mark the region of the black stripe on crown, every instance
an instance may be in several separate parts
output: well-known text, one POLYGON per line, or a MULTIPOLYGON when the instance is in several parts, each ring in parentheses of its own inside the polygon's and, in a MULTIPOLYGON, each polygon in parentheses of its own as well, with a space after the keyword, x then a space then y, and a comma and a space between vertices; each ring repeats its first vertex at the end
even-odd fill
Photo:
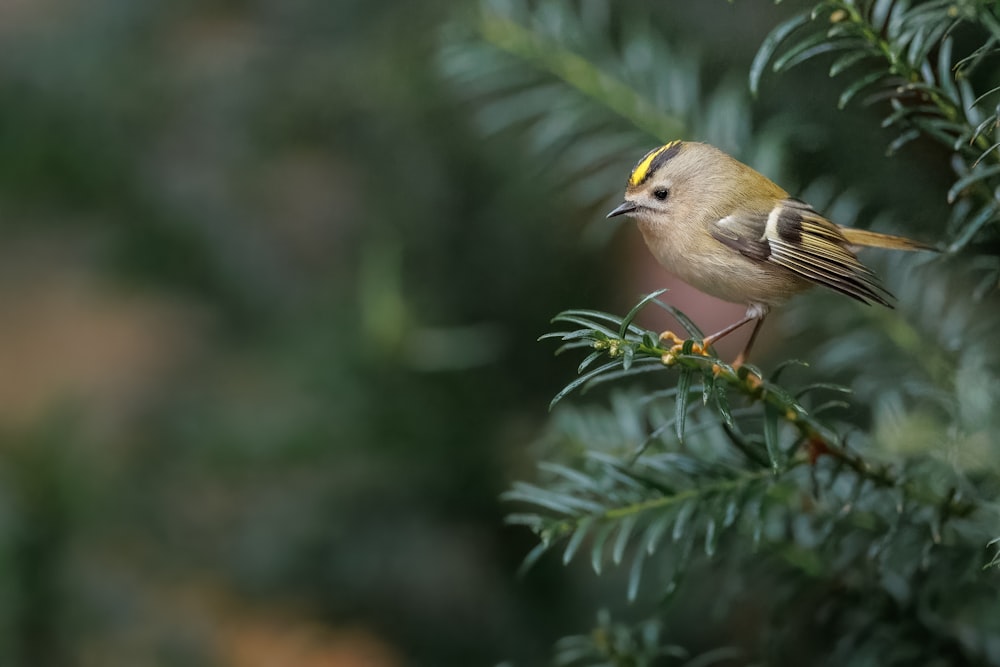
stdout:
POLYGON ((667 162, 678 154, 682 146, 682 141, 676 140, 650 152, 635 166, 628 182, 630 187, 638 187, 644 183, 659 169, 667 162))

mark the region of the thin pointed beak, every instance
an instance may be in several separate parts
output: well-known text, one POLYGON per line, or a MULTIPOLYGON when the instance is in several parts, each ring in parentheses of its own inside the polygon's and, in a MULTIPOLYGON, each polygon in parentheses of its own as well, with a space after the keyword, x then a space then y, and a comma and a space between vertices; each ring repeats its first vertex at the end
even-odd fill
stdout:
POLYGON ((625 201, 606 215, 606 218, 610 218, 625 214, 630 214, 638 209, 638 205, 633 202, 625 201))

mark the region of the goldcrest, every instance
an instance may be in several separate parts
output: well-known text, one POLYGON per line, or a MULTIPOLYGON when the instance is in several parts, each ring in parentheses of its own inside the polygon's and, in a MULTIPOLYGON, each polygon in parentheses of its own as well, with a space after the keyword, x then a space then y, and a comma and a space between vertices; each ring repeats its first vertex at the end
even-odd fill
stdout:
POLYGON ((856 259, 854 248, 866 246, 912 251, 933 248, 910 239, 836 225, 755 170, 708 144, 675 140, 646 154, 631 171, 623 203, 609 213, 608 218, 623 215, 634 218, 650 251, 663 266, 693 287, 724 300, 748 305, 745 317, 703 340, 704 349, 746 323, 755 322, 750 338, 733 365, 745 362, 763 320, 772 307, 817 284, 840 292, 864 303, 890 307, 890 294, 872 271, 856 259))

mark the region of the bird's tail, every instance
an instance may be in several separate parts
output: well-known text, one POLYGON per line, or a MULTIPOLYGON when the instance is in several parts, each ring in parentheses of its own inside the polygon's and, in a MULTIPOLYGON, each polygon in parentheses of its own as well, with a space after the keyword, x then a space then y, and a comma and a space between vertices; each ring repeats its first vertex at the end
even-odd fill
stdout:
POLYGON ((913 240, 904 237, 879 233, 861 229, 842 227, 841 231, 851 245, 866 247, 874 247, 906 251, 937 250, 932 246, 913 240))

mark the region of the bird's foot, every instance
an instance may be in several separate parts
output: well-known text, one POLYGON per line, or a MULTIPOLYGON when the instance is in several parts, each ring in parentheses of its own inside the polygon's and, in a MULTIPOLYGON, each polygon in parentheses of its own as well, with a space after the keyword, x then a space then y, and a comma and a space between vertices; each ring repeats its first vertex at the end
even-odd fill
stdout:
POLYGON ((743 378, 743 382, 752 390, 760 389, 763 385, 763 378, 755 372, 748 369, 748 371, 743 378))
POLYGON ((743 368, 746 361, 746 351, 740 353, 731 365, 744 382, 753 390, 759 389, 763 384, 763 379, 759 372, 750 366, 745 367, 745 372, 741 373, 739 369, 743 368))
MULTIPOLYGON (((717 377, 723 374, 735 373, 752 391, 760 389, 763 385, 763 380, 759 373, 751 366, 747 366, 744 371, 741 371, 746 361, 746 355, 744 350, 729 367, 717 364, 712 364, 712 372, 717 377)), ((669 346, 668 350, 660 357, 664 365, 671 366, 676 363, 678 355, 685 354, 684 347, 687 340, 682 338, 672 331, 664 331, 660 336, 660 340, 669 346)), ((713 341, 706 339, 701 342, 693 342, 688 353, 707 357, 711 356, 708 351, 713 341)))
MULTIPOLYGON (((670 344, 669 350, 661 356, 661 360, 666 365, 671 365, 675 362, 678 355, 684 353, 684 346, 687 341, 683 339, 673 332, 668 330, 660 334, 660 340, 670 344)), ((694 342, 691 347, 690 353, 703 356, 708 356, 706 344, 694 342)))

